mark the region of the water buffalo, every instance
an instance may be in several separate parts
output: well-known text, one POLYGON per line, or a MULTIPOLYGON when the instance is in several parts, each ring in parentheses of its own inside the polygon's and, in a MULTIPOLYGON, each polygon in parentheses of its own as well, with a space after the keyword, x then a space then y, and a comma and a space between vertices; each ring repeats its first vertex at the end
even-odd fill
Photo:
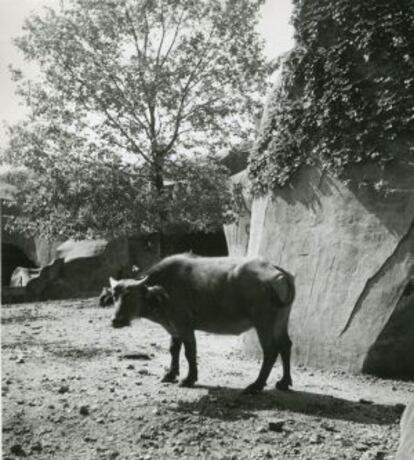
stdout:
POLYGON ((182 343, 189 366, 188 376, 180 382, 180 386, 191 387, 197 380, 197 373, 195 329, 220 334, 240 334, 251 328, 256 329, 263 351, 263 362, 257 379, 243 391, 252 394, 262 390, 279 353, 283 363, 283 375, 276 385, 278 389, 287 390, 292 383, 290 372, 290 357, 291 343, 287 330, 290 311, 295 294, 294 280, 292 275, 262 259, 257 258, 251 259, 227 257, 198 257, 186 254, 167 257, 148 271, 145 277, 139 280, 110 280, 115 310, 112 326, 118 328, 129 325, 133 318, 146 318, 163 326, 171 334, 171 367, 162 380, 166 382, 174 382, 179 374, 179 356, 182 343))
MULTIPOLYGON (((100 307, 106 307, 113 306, 114 302, 111 288, 107 287, 103 287, 98 301, 100 307)), ((132 265, 131 269, 131 273, 135 276, 138 276, 140 272, 140 268, 136 265, 132 265)), ((112 282, 113 284, 114 280, 112 277, 112 282)))

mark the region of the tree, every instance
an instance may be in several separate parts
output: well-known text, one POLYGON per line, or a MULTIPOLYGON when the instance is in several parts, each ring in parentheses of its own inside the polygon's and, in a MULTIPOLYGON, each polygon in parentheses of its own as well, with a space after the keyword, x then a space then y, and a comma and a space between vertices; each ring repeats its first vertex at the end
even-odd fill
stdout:
MULTIPOLYGON (((163 232, 170 223, 167 201, 171 199, 171 187, 166 187, 166 181, 180 182, 188 180, 187 173, 206 187, 198 190, 198 196, 210 193, 215 179, 223 173, 218 166, 206 160, 197 168, 197 158, 225 150, 238 143, 252 140, 254 125, 271 67, 262 56, 263 45, 255 31, 260 0, 72 0, 58 11, 49 8, 43 16, 33 16, 25 22, 25 35, 15 41, 27 59, 38 63, 41 71, 39 82, 27 81, 19 70, 13 69, 14 77, 19 83, 19 91, 31 109, 31 117, 25 124, 14 128, 8 158, 31 167, 41 175, 65 171, 67 179, 79 177, 78 164, 88 169, 89 179, 83 178, 85 184, 91 184, 97 178, 115 194, 116 190, 110 185, 121 169, 134 184, 135 193, 147 204, 156 203, 156 209, 149 205, 145 211, 152 213, 152 219, 144 219, 154 231, 163 232), (135 158, 127 164, 116 158, 135 158), (17 151, 22 148, 27 151, 24 156, 17 151)), ((53 210, 74 204, 64 190, 47 203, 53 210)), ((204 227, 198 215, 193 221, 188 211, 185 218, 189 226, 204 227)), ((53 223, 64 233, 70 233, 69 229, 53 223)), ((190 192, 192 187, 180 187, 181 193, 190 192)), ((101 218, 101 231, 105 230, 106 220, 101 218)), ((187 193, 188 204, 179 210, 187 209, 191 200, 187 193)), ((38 223, 43 219, 33 211, 38 223)), ((218 192, 215 197, 225 194, 218 192)))
MULTIPOLYGON (((145 163, 127 163, 120 156, 109 151, 91 152, 77 156, 72 152, 68 154, 45 152, 47 148, 46 132, 32 130, 26 125, 13 127, 10 145, 5 157, 10 165, 24 164, 27 168, 15 167, 3 168, 0 172, 0 181, 9 185, 9 190, 5 217, 6 227, 9 231, 42 236, 50 239, 106 237, 117 237, 123 235, 134 235, 138 232, 151 233, 162 228, 164 232, 214 231, 222 223, 233 219, 236 210, 226 168, 208 157, 190 159, 178 156, 165 164, 166 178, 173 177, 174 181, 167 182, 160 195, 148 180, 148 169, 145 163)), ((83 145, 78 138, 59 135, 60 142, 67 144, 74 143, 83 152, 83 145)))

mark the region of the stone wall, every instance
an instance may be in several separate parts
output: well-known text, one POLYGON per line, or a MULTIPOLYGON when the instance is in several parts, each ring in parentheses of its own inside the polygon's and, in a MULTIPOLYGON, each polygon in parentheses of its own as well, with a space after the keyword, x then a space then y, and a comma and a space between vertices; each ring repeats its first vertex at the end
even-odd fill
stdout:
MULTIPOLYGON (((296 277, 297 297, 292 310, 290 328, 294 345, 293 354, 295 362, 318 367, 338 367, 356 372, 364 370, 394 375, 409 374, 414 377, 413 341, 414 317, 409 313, 410 303, 401 300, 414 273, 414 163, 402 160, 397 164, 390 165, 383 170, 373 164, 347 170, 347 180, 340 180, 313 168, 302 168, 291 183, 273 195, 253 201, 248 255, 265 257, 292 272, 296 277), (401 323, 401 317, 410 323, 406 328, 396 328, 391 325, 401 323), (381 335, 387 339, 380 344, 381 335), (382 185, 378 188, 378 177, 382 185)), ((258 353, 258 345, 250 333, 244 340, 246 349, 258 353)))
POLYGON ((246 256, 249 242, 251 214, 252 198, 249 192, 249 184, 247 174, 247 169, 241 172, 232 176, 231 180, 234 185, 239 186, 240 194, 239 198, 240 200, 239 207, 241 211, 240 215, 236 221, 232 224, 224 225, 225 236, 227 241, 228 253, 231 256, 237 256, 241 257, 246 256))

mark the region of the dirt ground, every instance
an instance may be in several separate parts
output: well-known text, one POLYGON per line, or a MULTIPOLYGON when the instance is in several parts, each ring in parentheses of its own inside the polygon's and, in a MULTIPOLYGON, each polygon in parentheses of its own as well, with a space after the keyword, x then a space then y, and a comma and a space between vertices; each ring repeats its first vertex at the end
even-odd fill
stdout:
MULTIPOLYGON (((281 392, 273 388, 282 371, 278 364, 274 369, 265 392, 257 396, 240 396, 240 390, 256 378, 260 363, 245 358, 239 350, 239 338, 198 333, 199 379, 197 388, 186 389, 159 381, 169 362, 168 335, 161 327, 146 321, 137 321, 129 328, 115 330, 110 327, 111 310, 97 307, 97 299, 84 300, 8 305, 2 307, 2 400, 3 460, 21 457, 33 459, 330 459, 392 459, 398 446, 400 416, 404 405, 414 398, 414 383, 384 380, 363 376, 350 376, 340 372, 312 370, 293 366, 294 391, 281 392)), ((182 357, 182 376, 187 368, 182 357)))

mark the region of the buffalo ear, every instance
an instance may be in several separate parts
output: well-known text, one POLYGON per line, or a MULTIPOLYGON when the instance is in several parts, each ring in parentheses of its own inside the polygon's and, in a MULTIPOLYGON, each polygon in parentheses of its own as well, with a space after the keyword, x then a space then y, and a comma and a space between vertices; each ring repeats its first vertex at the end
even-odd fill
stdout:
POLYGON ((146 288, 145 298, 149 303, 152 307, 156 308, 161 306, 168 301, 168 295, 164 288, 162 286, 156 285, 154 286, 150 286, 146 288))
POLYGON ((113 288, 118 284, 118 281, 111 277, 109 279, 110 287, 113 288))

